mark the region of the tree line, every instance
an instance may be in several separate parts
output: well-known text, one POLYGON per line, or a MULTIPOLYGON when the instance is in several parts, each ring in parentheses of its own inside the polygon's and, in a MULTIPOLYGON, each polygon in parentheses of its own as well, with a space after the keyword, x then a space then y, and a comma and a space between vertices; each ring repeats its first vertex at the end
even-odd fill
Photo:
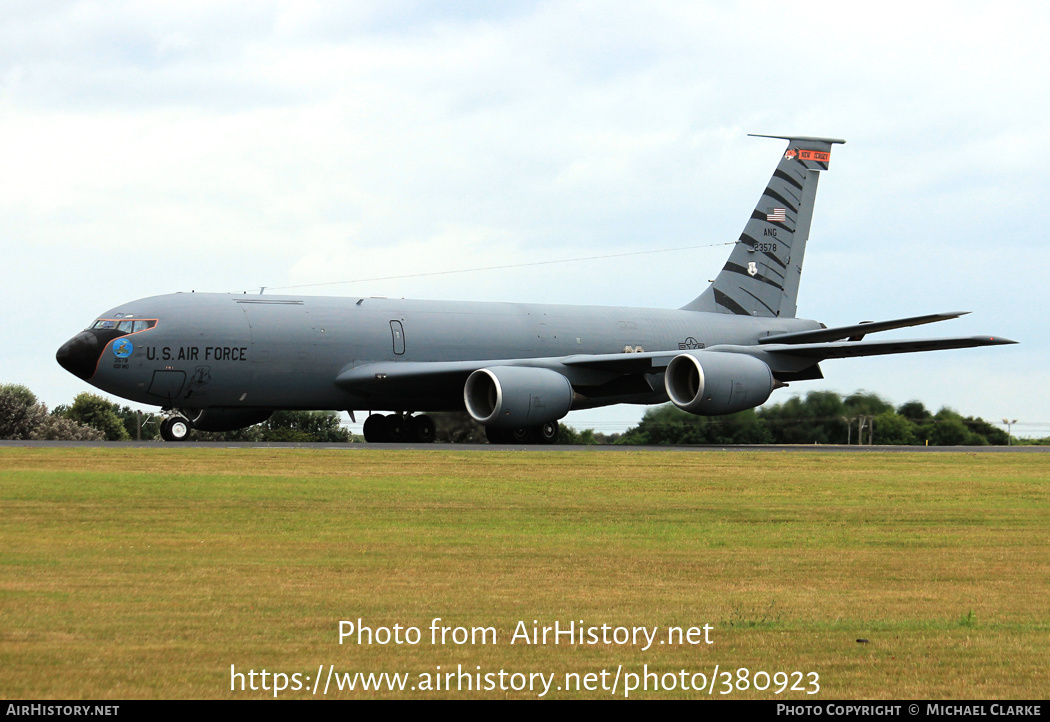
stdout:
MULTIPOLYGON (((80 393, 70 405, 60 405, 51 411, 25 386, 9 384, 0 386, 0 439, 31 440, 160 440, 159 414, 144 413, 89 393, 80 393)), ((264 423, 231 432, 191 432, 190 440, 213 441, 288 442, 349 442, 353 440, 351 434, 341 426, 339 414, 327 411, 277 411, 264 423)))
MULTIPOLYGON (((861 391, 845 397, 831 391, 812 391, 803 398, 797 396, 776 404, 719 417, 694 416, 671 405, 649 408, 638 425, 621 434, 604 435, 589 429, 579 431, 563 423, 557 444, 696 445, 783 444, 966 445, 1006 445, 1010 443, 1050 443, 1050 439, 1028 440, 1011 439, 1006 431, 981 418, 965 417, 946 407, 933 414, 920 401, 910 401, 896 408, 876 394, 861 391)), ((80 393, 70 405, 60 405, 50 412, 25 385, 0 385, 0 439, 31 440, 159 440, 159 414, 144 413, 89 393, 80 393)), ((191 432, 191 439, 203 441, 300 442, 344 443, 363 440, 341 426, 339 414, 329 411, 276 411, 266 422, 232 432, 191 432)), ((439 443, 486 443, 485 430, 466 413, 432 413, 439 443)))
POLYGON ((784 402, 721 417, 694 416, 669 405, 648 410, 640 423, 624 433, 617 443, 656 445, 661 444, 854 444, 959 446, 1006 445, 1013 442, 1006 431, 981 418, 965 417, 946 407, 933 414, 920 401, 910 401, 896 408, 876 394, 861 391, 845 397, 830 391, 813 391, 803 397, 793 397, 784 402))

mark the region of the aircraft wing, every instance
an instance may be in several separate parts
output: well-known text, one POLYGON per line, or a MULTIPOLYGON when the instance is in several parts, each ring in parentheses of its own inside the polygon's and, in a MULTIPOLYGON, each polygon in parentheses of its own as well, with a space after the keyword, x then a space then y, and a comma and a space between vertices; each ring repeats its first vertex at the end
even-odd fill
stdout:
MULTIPOLYGON (((654 352, 597 354, 581 354, 562 357, 421 362, 378 362, 346 369, 336 377, 336 384, 347 390, 361 392, 385 392, 396 387, 399 395, 437 386, 461 387, 471 373, 479 369, 500 366, 519 366, 550 369, 563 374, 575 385, 601 384, 616 376, 639 376, 662 372, 673 358, 683 353, 680 349, 654 352)), ((702 353, 738 353, 757 357, 768 363, 774 371, 793 370, 825 359, 857 357, 1012 344, 1017 342, 1006 338, 990 336, 802 343, 764 343, 760 345, 719 345, 708 347, 702 353)))
POLYGON ((446 384, 462 386, 470 374, 479 369, 500 366, 519 366, 551 369, 566 375, 574 385, 599 382, 612 376, 627 375, 639 375, 661 371, 681 351, 671 351, 634 353, 582 354, 560 357, 423 362, 383 362, 366 364, 342 371, 336 379, 336 384, 344 389, 356 391, 383 391, 394 386, 429 386, 446 384))
MULTIPOLYGON (((633 397, 656 397, 663 394, 663 384, 659 376, 673 359, 686 351, 676 350, 637 353, 581 354, 561 357, 420 362, 377 362, 345 369, 335 378, 336 385, 351 393, 378 399, 412 399, 441 398, 447 403, 461 396, 468 377, 477 370, 508 366, 547 369, 567 377, 576 392, 586 398, 633 397)), ((821 377, 817 364, 826 359, 858 357, 1009 344, 1017 342, 1005 338, 990 336, 802 343, 766 343, 759 345, 716 345, 697 352, 703 354, 736 354, 750 356, 764 362, 778 379, 789 380, 821 377)))
POLYGON ((335 384, 349 391, 384 391, 392 387, 403 388, 407 385, 411 391, 413 387, 425 385, 462 384, 472 372, 489 364, 502 362, 470 361, 452 361, 448 362, 382 362, 365 364, 344 370, 336 377, 335 384))

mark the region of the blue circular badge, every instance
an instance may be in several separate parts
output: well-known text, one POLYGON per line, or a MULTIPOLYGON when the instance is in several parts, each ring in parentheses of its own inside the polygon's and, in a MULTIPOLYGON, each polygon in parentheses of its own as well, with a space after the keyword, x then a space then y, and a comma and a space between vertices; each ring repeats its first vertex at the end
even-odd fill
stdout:
POLYGON ((128 358, 133 352, 133 345, 128 339, 119 339, 113 345, 113 353, 118 358, 128 358))

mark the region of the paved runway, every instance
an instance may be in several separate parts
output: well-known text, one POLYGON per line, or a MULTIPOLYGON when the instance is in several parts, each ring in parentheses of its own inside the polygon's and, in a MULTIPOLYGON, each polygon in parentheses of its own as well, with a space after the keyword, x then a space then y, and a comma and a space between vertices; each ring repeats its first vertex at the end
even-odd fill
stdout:
POLYGON ((482 451, 505 450, 528 451, 586 451, 596 453, 611 453, 636 451, 695 452, 715 451, 738 452, 865 453, 1049 453, 1050 446, 871 446, 819 445, 745 445, 731 446, 709 445, 685 446, 587 445, 432 444, 304 443, 194 442, 159 442, 53 441, 20 441, 0 440, 0 447, 57 448, 112 448, 116 449, 221 448, 258 448, 317 449, 350 451, 367 450, 433 450, 482 451))

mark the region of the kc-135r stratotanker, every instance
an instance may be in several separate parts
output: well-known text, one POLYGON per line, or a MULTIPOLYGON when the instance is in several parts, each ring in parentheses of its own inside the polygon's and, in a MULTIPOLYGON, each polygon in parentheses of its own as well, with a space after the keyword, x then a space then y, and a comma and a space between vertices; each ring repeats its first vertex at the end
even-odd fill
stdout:
POLYGON ((763 404, 774 390, 790 381, 823 378, 818 362, 828 359, 1015 343, 1007 339, 985 336, 879 341, 863 340, 867 334, 954 318, 963 313, 943 313, 833 328, 795 317, 797 294, 820 171, 828 169, 832 145, 844 140, 798 136, 762 136, 784 138, 789 144, 721 272, 703 293, 679 309, 321 297, 185 293, 157 296, 122 304, 106 312, 57 351, 60 365, 102 390, 139 403, 160 405, 167 414, 161 430, 167 440, 185 439, 192 427, 208 431, 232 430, 264 421, 275 409, 386 411, 369 415, 363 428, 367 441, 434 440, 434 423, 421 411, 467 411, 495 441, 550 442, 557 436, 558 423, 569 411, 620 403, 653 404, 669 401, 693 414, 727 414, 763 404))

